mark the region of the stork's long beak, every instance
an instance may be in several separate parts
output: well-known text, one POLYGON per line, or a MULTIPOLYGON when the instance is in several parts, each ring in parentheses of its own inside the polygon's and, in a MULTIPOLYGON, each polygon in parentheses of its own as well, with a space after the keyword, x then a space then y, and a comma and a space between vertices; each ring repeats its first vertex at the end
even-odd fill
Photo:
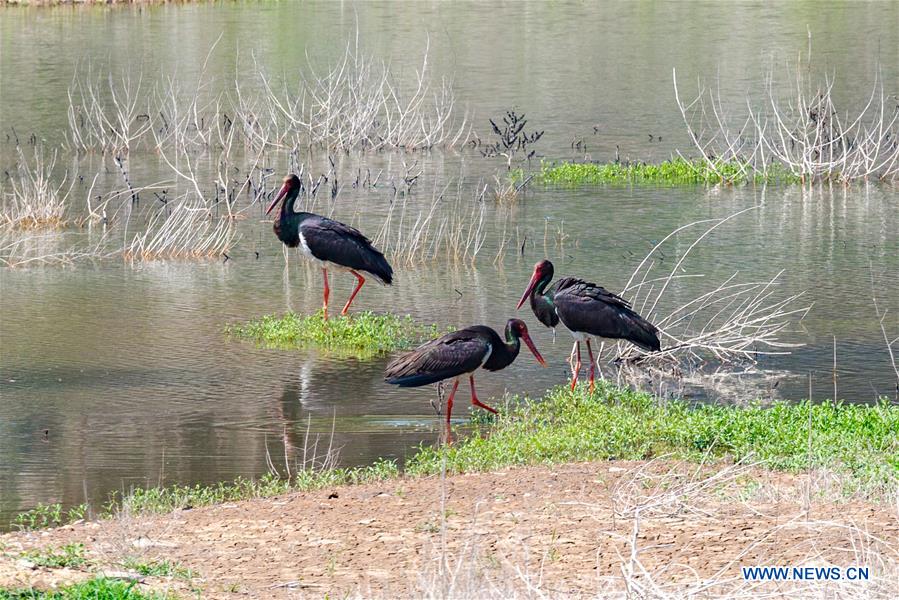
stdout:
POLYGON ((536 269, 533 274, 525 291, 517 305, 516 309, 520 309, 524 302, 529 297, 539 280, 540 275, 536 269))
POLYGON ((524 331, 521 335, 521 337, 529 349, 535 357, 537 361, 541 366, 546 367, 547 365, 545 361, 536 348, 528 333, 524 331))
POLYGON ((275 208, 285 195, 291 187, 286 182, 269 206, 266 211, 266 216, 275 208))

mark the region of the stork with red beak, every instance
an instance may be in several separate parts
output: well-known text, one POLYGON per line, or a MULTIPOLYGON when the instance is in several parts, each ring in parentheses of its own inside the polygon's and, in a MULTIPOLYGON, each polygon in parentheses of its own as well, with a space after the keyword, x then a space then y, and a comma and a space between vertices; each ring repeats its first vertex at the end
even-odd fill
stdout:
POLYGON ((392 284, 393 270, 381 252, 376 249, 368 238, 354 228, 334 220, 308 212, 294 212, 293 205, 301 189, 301 182, 295 174, 285 177, 282 187, 266 211, 268 215, 278 206, 273 229, 277 237, 290 248, 299 248, 304 257, 321 267, 324 280, 324 318, 328 319, 328 307, 330 290, 328 280, 328 270, 348 271, 356 277, 357 284, 340 314, 346 314, 353 300, 366 281, 362 273, 367 273, 386 285, 392 284))
POLYGON ((563 277, 547 289, 555 274, 551 261, 543 260, 535 265, 533 274, 517 306, 519 310, 526 300, 530 300, 532 310, 537 319, 547 327, 554 328, 560 323, 570 331, 576 340, 571 354, 576 354, 576 360, 572 366, 572 391, 576 385, 581 367, 580 342, 585 340, 590 361, 589 372, 590 392, 595 389, 595 363, 590 340, 591 336, 603 338, 628 341, 648 352, 660 351, 659 329, 635 312, 626 300, 594 283, 573 277, 563 277))

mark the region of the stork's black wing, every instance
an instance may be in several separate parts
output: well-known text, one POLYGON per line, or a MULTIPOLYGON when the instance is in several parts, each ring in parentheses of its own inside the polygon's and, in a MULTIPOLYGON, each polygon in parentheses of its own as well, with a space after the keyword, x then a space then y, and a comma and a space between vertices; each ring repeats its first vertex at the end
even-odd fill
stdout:
POLYGON ((301 221, 299 226, 300 234, 313 255, 320 260, 334 263, 352 269, 369 273, 389 285, 392 281, 393 271, 383 254, 374 247, 369 239, 356 229, 337 221, 316 215, 311 215, 301 221))
POLYGON ((569 330, 612 339, 625 339, 646 350, 657 351, 661 348, 657 328, 632 310, 629 303, 617 295, 593 283, 578 278, 563 278, 557 282, 553 302, 557 313, 563 323, 569 330))
POLYGON ((425 385, 472 372, 482 365, 491 350, 490 345, 481 330, 481 326, 475 326, 450 333, 424 344, 392 361, 387 367, 385 373, 385 382, 406 387, 415 387, 425 385))

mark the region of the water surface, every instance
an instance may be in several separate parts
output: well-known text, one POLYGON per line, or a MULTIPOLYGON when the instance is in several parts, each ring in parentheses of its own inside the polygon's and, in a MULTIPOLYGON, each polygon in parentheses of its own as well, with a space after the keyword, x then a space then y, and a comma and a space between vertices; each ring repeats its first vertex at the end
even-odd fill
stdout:
MULTIPOLYGON (((326 65, 359 24, 361 46, 401 72, 418 67, 426 44, 434 75, 452 77, 459 105, 471 115, 476 135, 489 136, 487 118, 514 107, 547 132, 536 148, 544 158, 585 158, 572 144, 587 144, 586 159, 609 160, 616 154, 654 161, 691 148, 673 101, 671 68, 686 82, 720 73, 723 96, 737 103, 759 86, 769 64, 781 65, 806 49, 811 30, 817 66, 837 75, 836 97, 850 104, 865 96, 876 72, 896 89, 899 35, 889 24, 899 21, 899 6, 890 3, 798 4, 782 7, 763 4, 643 3, 637 4, 241 3, 86 10, 0 10, 0 150, 4 170, 15 166, 12 130, 23 140, 33 132, 49 146, 61 143, 67 124, 65 94, 76 68, 131 69, 193 81, 208 54, 212 79, 224 88, 246 76, 251 53, 273 74, 294 72, 309 60, 326 65), (723 27, 722 10, 740 28, 723 27)), ((382 384, 384 359, 362 362, 318 353, 263 350, 223 336, 223 326, 269 313, 317 310, 321 300, 321 276, 292 255, 288 262, 257 205, 237 224, 240 236, 229 261, 130 263, 114 258, 65 267, 0 271, 0 525, 37 502, 100 503, 110 491, 161 483, 212 482, 259 475, 288 456, 295 461, 313 440, 339 447, 342 464, 366 464, 379 457, 402 459, 438 436, 441 421, 428 404, 433 389, 401 390, 382 384)), ((655 391, 715 402, 832 397, 835 343, 838 397, 856 403, 895 393, 896 381, 873 308, 871 278, 888 330, 896 334, 899 309, 899 209, 894 186, 860 185, 807 190, 797 188, 605 187, 574 190, 531 188, 513 209, 485 202, 485 245, 475 262, 436 261, 399 267, 396 286, 365 286, 356 307, 410 314, 421 321, 449 325, 485 324, 500 328, 511 315, 535 261, 549 255, 558 273, 586 276, 619 291, 645 252, 673 229, 699 219, 722 218, 748 206, 761 206, 722 227, 692 255, 686 267, 704 278, 679 280, 665 299, 671 308, 736 273, 745 280, 768 280, 783 269, 781 294, 806 293, 809 315, 784 333, 784 341, 806 344, 789 355, 763 358, 755 375, 729 378, 724 386, 689 380, 655 391)), ((565 379, 570 340, 542 328, 522 310, 549 368, 539 369, 527 353, 504 372, 478 377, 480 396, 501 404, 504 393, 536 395, 565 379)), ((411 210, 425 210, 447 182, 470 205, 478 187, 501 171, 502 163, 469 148, 415 157, 424 175, 407 202, 411 210)), ((334 202, 318 198, 314 207, 376 235, 390 209, 391 189, 345 189, 334 202)), ((342 178, 364 167, 396 173, 405 157, 388 154, 339 157, 342 178)), ((118 173, 101 158, 62 155, 62 167, 102 175, 101 185, 114 186, 118 173)), ((157 156, 131 156, 132 178, 143 184, 171 177, 157 156)), ((331 278, 335 306, 349 294, 354 280, 341 275, 331 278)), ((663 260, 674 262, 691 240, 675 239, 663 260)), ((283 174, 289 157, 273 152, 265 166, 283 174)), ((325 156, 313 156, 308 167, 324 173, 325 156)), ((143 200, 133 223, 138 229, 149 202, 143 200)))

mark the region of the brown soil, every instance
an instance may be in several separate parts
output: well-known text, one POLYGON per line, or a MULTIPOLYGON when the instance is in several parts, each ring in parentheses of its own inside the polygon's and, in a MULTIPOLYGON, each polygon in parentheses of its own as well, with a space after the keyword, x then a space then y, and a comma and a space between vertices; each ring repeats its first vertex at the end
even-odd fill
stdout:
POLYGON ((899 517, 894 506, 856 501, 837 503, 814 499, 806 506, 808 479, 764 471, 711 468, 699 476, 696 465, 673 463, 604 462, 521 468, 440 478, 406 479, 220 505, 162 515, 84 523, 47 531, 14 533, 0 536, 0 588, 48 587, 86 578, 97 572, 123 571, 119 561, 127 556, 176 562, 197 574, 190 582, 174 578, 144 578, 145 587, 191 594, 201 589, 203 598, 339 597, 504 596, 532 588, 550 596, 593 596, 653 584, 670 591, 711 579, 721 586, 742 583, 739 566, 831 564, 842 567, 879 560, 880 586, 899 583, 899 517), (92 565, 81 570, 34 568, 20 560, 22 550, 53 547, 74 542, 85 543, 92 565))

